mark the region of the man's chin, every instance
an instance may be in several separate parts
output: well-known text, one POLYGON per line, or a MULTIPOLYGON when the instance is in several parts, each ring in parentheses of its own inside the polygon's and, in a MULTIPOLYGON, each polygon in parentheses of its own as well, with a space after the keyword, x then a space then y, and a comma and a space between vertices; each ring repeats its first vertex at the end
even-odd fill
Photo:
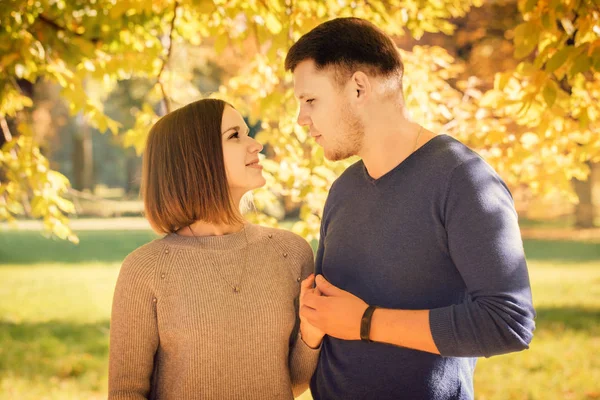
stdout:
POLYGON ((326 149, 324 149, 324 155, 327 160, 332 161, 340 161, 352 157, 352 154, 345 154, 338 151, 329 151, 326 149))

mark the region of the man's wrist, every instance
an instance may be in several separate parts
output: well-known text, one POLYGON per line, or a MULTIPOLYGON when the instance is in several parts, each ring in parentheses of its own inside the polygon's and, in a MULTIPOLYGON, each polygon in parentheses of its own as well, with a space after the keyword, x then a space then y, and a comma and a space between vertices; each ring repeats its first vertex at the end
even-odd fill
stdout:
POLYGON ((371 329, 372 317, 375 311, 378 307, 377 306, 369 305, 365 310, 361 319, 360 332, 360 337, 362 341, 367 342, 372 342, 371 335, 371 329))

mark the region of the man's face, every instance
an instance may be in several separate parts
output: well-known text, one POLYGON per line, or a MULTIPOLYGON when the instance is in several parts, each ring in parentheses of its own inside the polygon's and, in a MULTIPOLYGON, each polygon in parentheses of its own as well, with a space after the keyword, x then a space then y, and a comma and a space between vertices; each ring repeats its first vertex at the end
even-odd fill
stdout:
POLYGON ((297 65, 294 71, 294 86, 295 94, 300 102, 300 109, 298 117, 298 123, 309 128, 310 135, 315 138, 316 142, 323 147, 326 158, 333 161, 341 160, 358 154, 363 144, 364 128, 360 119, 352 110, 350 99, 353 92, 350 88, 340 88, 334 79, 333 72, 329 67, 318 72, 313 60, 306 60, 297 65))

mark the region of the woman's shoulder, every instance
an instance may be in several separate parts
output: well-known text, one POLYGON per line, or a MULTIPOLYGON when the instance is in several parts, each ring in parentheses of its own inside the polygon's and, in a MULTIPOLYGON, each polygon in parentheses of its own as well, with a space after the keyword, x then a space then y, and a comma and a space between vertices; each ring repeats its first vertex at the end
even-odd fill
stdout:
POLYGON ((308 254, 313 255, 313 250, 309 243, 301 236, 286 229, 269 227, 258 225, 253 225, 261 237, 269 239, 275 243, 299 255, 304 255, 308 254))
POLYGON ((136 269, 142 267, 142 268, 154 265, 160 254, 168 250, 167 245, 164 243, 163 238, 157 238, 135 249, 126 256, 123 262, 122 268, 136 269))

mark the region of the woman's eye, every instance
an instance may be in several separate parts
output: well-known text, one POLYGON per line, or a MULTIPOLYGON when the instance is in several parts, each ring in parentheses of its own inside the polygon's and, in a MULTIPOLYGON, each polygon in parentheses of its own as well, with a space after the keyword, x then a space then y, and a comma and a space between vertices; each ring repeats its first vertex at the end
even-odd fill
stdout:
POLYGON ((236 132, 232 134, 229 138, 230 139, 235 138, 239 138, 239 132, 236 132))

